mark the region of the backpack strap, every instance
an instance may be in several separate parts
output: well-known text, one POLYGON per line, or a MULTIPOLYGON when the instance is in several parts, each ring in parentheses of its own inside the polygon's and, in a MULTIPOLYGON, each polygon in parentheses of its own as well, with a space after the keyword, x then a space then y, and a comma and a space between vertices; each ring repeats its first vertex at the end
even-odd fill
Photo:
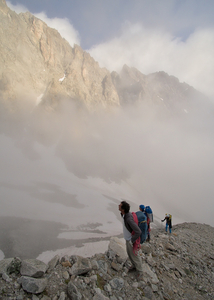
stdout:
POLYGON ((145 223, 148 221, 146 220, 142 221, 138 224, 145 223))

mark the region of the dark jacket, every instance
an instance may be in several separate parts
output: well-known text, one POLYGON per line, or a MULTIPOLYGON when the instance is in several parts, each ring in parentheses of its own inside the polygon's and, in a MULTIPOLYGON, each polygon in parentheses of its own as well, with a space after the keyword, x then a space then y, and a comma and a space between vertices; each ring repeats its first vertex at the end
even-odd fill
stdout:
POLYGON ((133 235, 131 240, 134 245, 134 242, 140 237, 141 233, 141 231, 138 225, 135 223, 132 213, 129 212, 124 215, 124 222, 127 229, 131 234, 133 230, 134 231, 134 235, 133 235))
POLYGON ((172 223, 171 218, 167 217, 165 217, 163 221, 162 219, 162 222, 166 220, 167 225, 168 223, 169 228, 172 228, 172 223))

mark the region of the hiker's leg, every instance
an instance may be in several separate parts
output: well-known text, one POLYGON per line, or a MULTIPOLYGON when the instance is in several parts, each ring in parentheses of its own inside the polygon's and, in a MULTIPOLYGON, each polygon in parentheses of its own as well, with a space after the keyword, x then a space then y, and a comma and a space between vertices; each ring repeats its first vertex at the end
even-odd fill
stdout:
POLYGON ((168 229, 168 224, 166 222, 166 233, 168 229))
POLYGON ((142 272, 143 270, 142 266, 142 262, 141 258, 139 254, 139 250, 137 253, 137 255, 134 254, 133 249, 133 248, 127 240, 126 243, 126 248, 128 256, 131 262, 136 269, 137 271, 142 272))
POLYGON ((171 234, 171 227, 169 227, 169 231, 171 234))

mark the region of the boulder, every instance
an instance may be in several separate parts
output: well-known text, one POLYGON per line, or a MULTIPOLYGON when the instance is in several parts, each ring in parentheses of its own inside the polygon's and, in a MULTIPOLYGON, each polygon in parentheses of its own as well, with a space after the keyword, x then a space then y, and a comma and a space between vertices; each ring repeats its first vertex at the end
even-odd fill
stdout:
POLYGON ((37 278, 39 278, 43 276, 46 271, 47 271, 48 267, 45 263, 39 260, 35 259, 25 259, 27 260, 23 260, 22 265, 20 271, 21 275, 26 276, 37 278))
POLYGON ((35 278, 24 276, 23 275, 20 279, 21 284, 23 289, 27 292, 29 293, 36 294, 42 293, 45 289, 48 283, 48 282, 47 278, 35 278))

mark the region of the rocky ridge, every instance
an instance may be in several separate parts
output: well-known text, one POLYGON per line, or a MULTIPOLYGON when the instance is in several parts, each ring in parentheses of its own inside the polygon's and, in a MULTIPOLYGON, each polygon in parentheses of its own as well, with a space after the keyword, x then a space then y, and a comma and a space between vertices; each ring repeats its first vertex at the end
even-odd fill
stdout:
POLYGON ((18 258, 8 258, 0 261, 0 299, 17 299, 21 300, 28 299, 39 300, 37 299, 47 300, 52 299, 56 300, 73 299, 109 299, 113 300, 132 299, 157 299, 174 300, 181 299, 185 300, 190 299, 214 299, 214 228, 208 225, 195 223, 184 223, 173 226, 173 231, 171 235, 164 233, 163 228, 152 230, 152 238, 150 243, 144 243, 141 248, 141 255, 143 262, 143 267, 144 271, 142 277, 138 279, 136 271, 129 272, 128 269, 130 265, 126 253, 123 240, 114 237, 110 239, 108 251, 103 254, 97 254, 91 257, 85 258, 79 256, 61 257, 56 256, 50 260, 48 264, 34 259, 22 260, 18 258))
POLYGON ((147 75, 142 74, 139 70, 129 67, 125 65, 119 74, 115 72, 110 73, 106 68, 100 68, 99 64, 85 51, 78 45, 71 46, 65 39, 61 37, 57 30, 48 27, 45 23, 28 12, 17 14, 7 7, 5 0, 0 0, 0 100, 7 108, 10 112, 16 110, 18 105, 24 101, 33 106, 42 106, 48 111, 57 110, 62 102, 66 100, 77 103, 93 111, 98 107, 106 108, 122 106, 129 104, 144 103, 163 108, 163 112, 178 112, 184 114, 189 112, 194 106, 196 102, 206 101, 206 98, 186 83, 180 83, 178 79, 163 72, 159 72, 147 75))

